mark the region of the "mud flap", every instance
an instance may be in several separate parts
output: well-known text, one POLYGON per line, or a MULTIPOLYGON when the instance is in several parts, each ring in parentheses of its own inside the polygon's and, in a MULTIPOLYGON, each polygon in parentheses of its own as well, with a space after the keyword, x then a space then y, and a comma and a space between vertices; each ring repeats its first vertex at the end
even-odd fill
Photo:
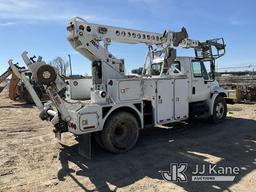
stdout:
POLYGON ((84 157, 88 159, 91 159, 91 135, 90 133, 88 134, 83 134, 78 136, 78 153, 84 157))

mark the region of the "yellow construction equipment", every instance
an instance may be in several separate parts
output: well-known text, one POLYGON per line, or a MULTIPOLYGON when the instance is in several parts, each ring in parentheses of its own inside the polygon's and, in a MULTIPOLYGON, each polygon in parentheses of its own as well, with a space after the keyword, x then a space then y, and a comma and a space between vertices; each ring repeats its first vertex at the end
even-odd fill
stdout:
MULTIPOLYGON (((0 86, 0 93, 2 92, 7 85, 8 84, 9 84, 9 91, 8 95, 11 100, 16 101, 29 103, 33 103, 33 101, 29 93, 25 87, 21 79, 18 78, 14 73, 10 67, 0 76, 0 84, 1 84, 5 81, 6 81, 9 76, 12 76, 9 83, 5 83, 7 84, 0 86)), ((24 72, 32 84, 37 94, 42 101, 48 100, 48 96, 46 94, 43 86, 39 83, 35 81, 31 80, 31 72, 27 69, 24 68, 26 67, 18 67, 16 64, 16 66, 20 71, 24 72)))

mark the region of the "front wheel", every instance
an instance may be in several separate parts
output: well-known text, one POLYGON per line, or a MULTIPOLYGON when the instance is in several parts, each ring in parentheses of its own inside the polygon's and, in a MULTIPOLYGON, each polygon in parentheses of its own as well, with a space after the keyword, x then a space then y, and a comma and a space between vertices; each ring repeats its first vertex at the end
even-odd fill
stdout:
POLYGON ((217 96, 214 102, 213 111, 213 113, 211 117, 211 121, 214 123, 219 123, 223 121, 224 120, 225 120, 227 113, 227 106, 225 98, 221 96, 217 96))
POLYGON ((139 126, 137 120, 132 114, 127 112, 122 111, 112 114, 111 116, 107 121, 101 134, 102 143, 107 150, 113 153, 122 153, 127 151, 133 148, 135 145, 138 139, 139 135, 139 126))

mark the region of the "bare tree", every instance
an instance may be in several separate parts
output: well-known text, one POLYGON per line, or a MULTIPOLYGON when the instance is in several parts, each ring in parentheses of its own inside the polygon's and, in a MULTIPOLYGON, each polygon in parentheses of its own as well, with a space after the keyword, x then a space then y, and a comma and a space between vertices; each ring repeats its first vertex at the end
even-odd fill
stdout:
POLYGON ((57 57, 51 61, 50 64, 58 69, 59 74, 65 76, 67 75, 67 71, 69 64, 68 66, 68 62, 64 61, 61 57, 57 57))

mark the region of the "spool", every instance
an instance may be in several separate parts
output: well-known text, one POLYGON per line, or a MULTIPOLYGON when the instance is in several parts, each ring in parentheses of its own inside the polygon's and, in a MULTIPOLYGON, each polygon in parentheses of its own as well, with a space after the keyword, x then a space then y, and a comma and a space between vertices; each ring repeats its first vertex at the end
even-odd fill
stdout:
POLYGON ((45 85, 49 85, 56 80, 57 76, 55 69, 50 65, 42 65, 44 66, 40 66, 37 71, 37 80, 43 84, 45 85))

